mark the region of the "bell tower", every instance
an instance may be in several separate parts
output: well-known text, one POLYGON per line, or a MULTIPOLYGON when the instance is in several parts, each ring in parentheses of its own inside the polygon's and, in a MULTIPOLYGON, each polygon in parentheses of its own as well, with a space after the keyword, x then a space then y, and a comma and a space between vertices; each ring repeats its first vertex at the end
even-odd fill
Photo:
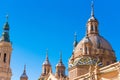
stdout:
POLYGON ((92 1, 91 8, 91 16, 88 20, 87 25, 87 36, 96 35, 100 34, 99 33, 98 28, 98 20, 95 18, 94 13, 94 5, 92 1))
POLYGON ((62 52, 60 56, 60 61, 59 62, 56 66, 56 72, 55 76, 58 78, 62 78, 65 77, 65 67, 62 61, 62 52))
POLYGON ((0 41, 0 80, 11 80, 12 72, 10 66, 11 55, 12 49, 12 45, 10 41, 9 35, 9 31, 10 27, 9 29, 8 19, 8 15, 7 18, 6 16, 7 20, 4 26, 3 27, 3 31, 0 41))
POLYGON ((47 75, 52 72, 51 65, 49 61, 48 54, 48 49, 46 52, 46 58, 43 64, 42 69, 42 75, 47 75))
POLYGON ((42 72, 40 76, 39 80, 46 80, 47 76, 52 73, 52 69, 51 65, 49 61, 48 54, 48 48, 46 52, 46 57, 44 62, 43 63, 42 68, 42 72))

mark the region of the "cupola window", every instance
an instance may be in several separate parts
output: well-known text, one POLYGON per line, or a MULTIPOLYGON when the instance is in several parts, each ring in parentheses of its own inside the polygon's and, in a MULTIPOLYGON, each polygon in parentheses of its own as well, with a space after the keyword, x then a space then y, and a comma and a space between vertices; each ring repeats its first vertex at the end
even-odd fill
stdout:
POLYGON ((87 47, 85 45, 85 54, 87 54, 87 47))
POLYGON ((95 27, 95 31, 97 32, 97 27, 95 27))
POLYGON ((5 64, 6 62, 6 54, 5 52, 3 60, 5 64))
POLYGON ((92 25, 91 27, 91 31, 94 31, 94 29, 92 25))
POLYGON ((58 76, 60 76, 60 70, 58 70, 58 76))
POLYGON ((46 67, 44 70, 44 74, 46 74, 46 67))

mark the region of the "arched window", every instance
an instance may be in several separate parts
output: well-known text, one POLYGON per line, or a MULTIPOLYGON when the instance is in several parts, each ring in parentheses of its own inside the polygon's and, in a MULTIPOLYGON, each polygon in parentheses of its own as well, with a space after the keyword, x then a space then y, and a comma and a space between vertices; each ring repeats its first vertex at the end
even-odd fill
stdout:
POLYGON ((6 62, 6 54, 5 52, 3 60, 5 64, 6 62))
POLYGON ((44 74, 46 74, 46 67, 44 70, 44 74))
POLYGON ((48 68, 47 72, 49 73, 50 72, 48 68))
POLYGON ((91 27, 91 31, 95 30, 94 29, 92 25, 91 27))
POLYGON ((90 54, 90 47, 87 47, 87 54, 90 54))
POLYGON ((85 54, 87 54, 87 50, 88 50, 86 46, 85 47, 85 54))
POLYGON ((95 27, 95 31, 97 32, 97 27, 95 27))
POLYGON ((58 76, 60 76, 60 70, 58 70, 58 76))

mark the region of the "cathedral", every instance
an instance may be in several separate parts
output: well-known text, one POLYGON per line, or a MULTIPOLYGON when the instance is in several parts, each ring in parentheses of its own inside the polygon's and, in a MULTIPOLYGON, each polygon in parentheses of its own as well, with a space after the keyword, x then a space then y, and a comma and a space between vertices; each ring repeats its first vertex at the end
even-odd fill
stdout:
MULTIPOLYGON (((63 63, 62 58, 62 53, 61 53, 59 62, 56 65, 56 71, 54 74, 52 71, 52 67, 49 60, 48 53, 46 50, 46 56, 45 60, 42 65, 42 71, 38 80, 120 80, 120 64, 119 60, 117 63, 115 53, 112 47, 108 41, 103 37, 100 35, 99 28, 99 23, 97 19, 94 14, 94 5, 92 2, 91 9, 91 14, 86 24, 86 34, 83 38, 83 39, 78 42, 77 40, 77 36, 76 34, 74 35, 73 50, 70 58, 68 62, 68 75, 65 74, 66 68, 63 63)), ((9 26, 8 19, 3 27, 3 32, 0 41, 0 80, 11 80, 12 72, 10 67, 10 63, 12 50, 12 44, 10 40, 9 33, 9 26)), ((28 77, 26 73, 26 66, 24 66, 24 69, 22 75, 20 76, 20 80, 28 80, 28 77)))

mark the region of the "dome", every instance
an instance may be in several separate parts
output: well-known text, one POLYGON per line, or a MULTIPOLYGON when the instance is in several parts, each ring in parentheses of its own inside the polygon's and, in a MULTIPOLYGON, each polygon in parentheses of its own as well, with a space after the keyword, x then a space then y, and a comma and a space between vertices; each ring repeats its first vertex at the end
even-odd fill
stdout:
POLYGON ((65 65, 61 62, 59 62, 56 66, 56 67, 60 66, 64 66, 65 65))
POLYGON ((88 20, 88 22, 94 21, 98 22, 98 20, 93 16, 91 16, 88 20))
POLYGON ((43 63, 43 65, 50 65, 50 64, 49 60, 45 60, 43 63))
POLYGON ((91 16, 88 20, 87 24, 86 35, 77 45, 74 49, 74 50, 71 57, 69 61, 69 67, 81 65, 92 65, 96 63, 96 61, 99 61, 102 66, 105 66, 112 63, 116 62, 116 59, 115 54, 109 42, 101 36, 100 37, 98 26, 98 21, 94 16, 94 5, 92 4, 91 16), (107 58, 108 57, 110 58, 107 58))
POLYGON ((85 37, 83 41, 83 43, 87 44, 88 42, 88 44, 91 43, 88 37, 85 37))
POLYGON ((111 46, 107 40, 106 40, 102 37, 98 35, 95 35, 87 37, 90 39, 86 39, 86 37, 83 38, 78 44, 75 49, 74 54, 77 53, 81 50, 82 50, 83 46, 83 43, 88 42, 89 42, 90 40, 93 50, 94 49, 104 49, 108 50, 113 51, 112 47, 111 46), (88 41, 88 40, 89 40, 89 41, 88 41))
POLYGON ((64 65, 62 61, 62 55, 59 62, 56 66, 57 67, 64 67, 64 65))
POLYGON ((27 78, 29 77, 25 74, 23 74, 22 73, 21 78, 27 78))
MULTIPOLYGON (((87 65, 94 64, 99 60, 95 53, 92 53, 92 50, 91 51, 91 52, 93 56, 92 58, 91 54, 85 54, 83 53, 84 49, 84 44, 86 44, 90 43, 91 47, 91 50, 92 49, 95 50, 93 49, 97 50, 101 50, 101 49, 110 51, 111 54, 110 54, 112 58, 113 53, 112 55, 113 50, 111 46, 107 40, 106 40, 102 37, 98 35, 94 35, 90 36, 85 37, 87 36, 85 36, 77 45, 74 51, 74 57, 73 56, 73 54, 69 61, 69 68, 73 66, 80 65, 87 65), (72 59, 73 57, 74 59, 72 62, 72 59)), ((101 56, 101 52, 97 53, 97 55, 100 54, 101 56)), ((104 54, 108 55, 105 53, 104 53, 104 54)))

